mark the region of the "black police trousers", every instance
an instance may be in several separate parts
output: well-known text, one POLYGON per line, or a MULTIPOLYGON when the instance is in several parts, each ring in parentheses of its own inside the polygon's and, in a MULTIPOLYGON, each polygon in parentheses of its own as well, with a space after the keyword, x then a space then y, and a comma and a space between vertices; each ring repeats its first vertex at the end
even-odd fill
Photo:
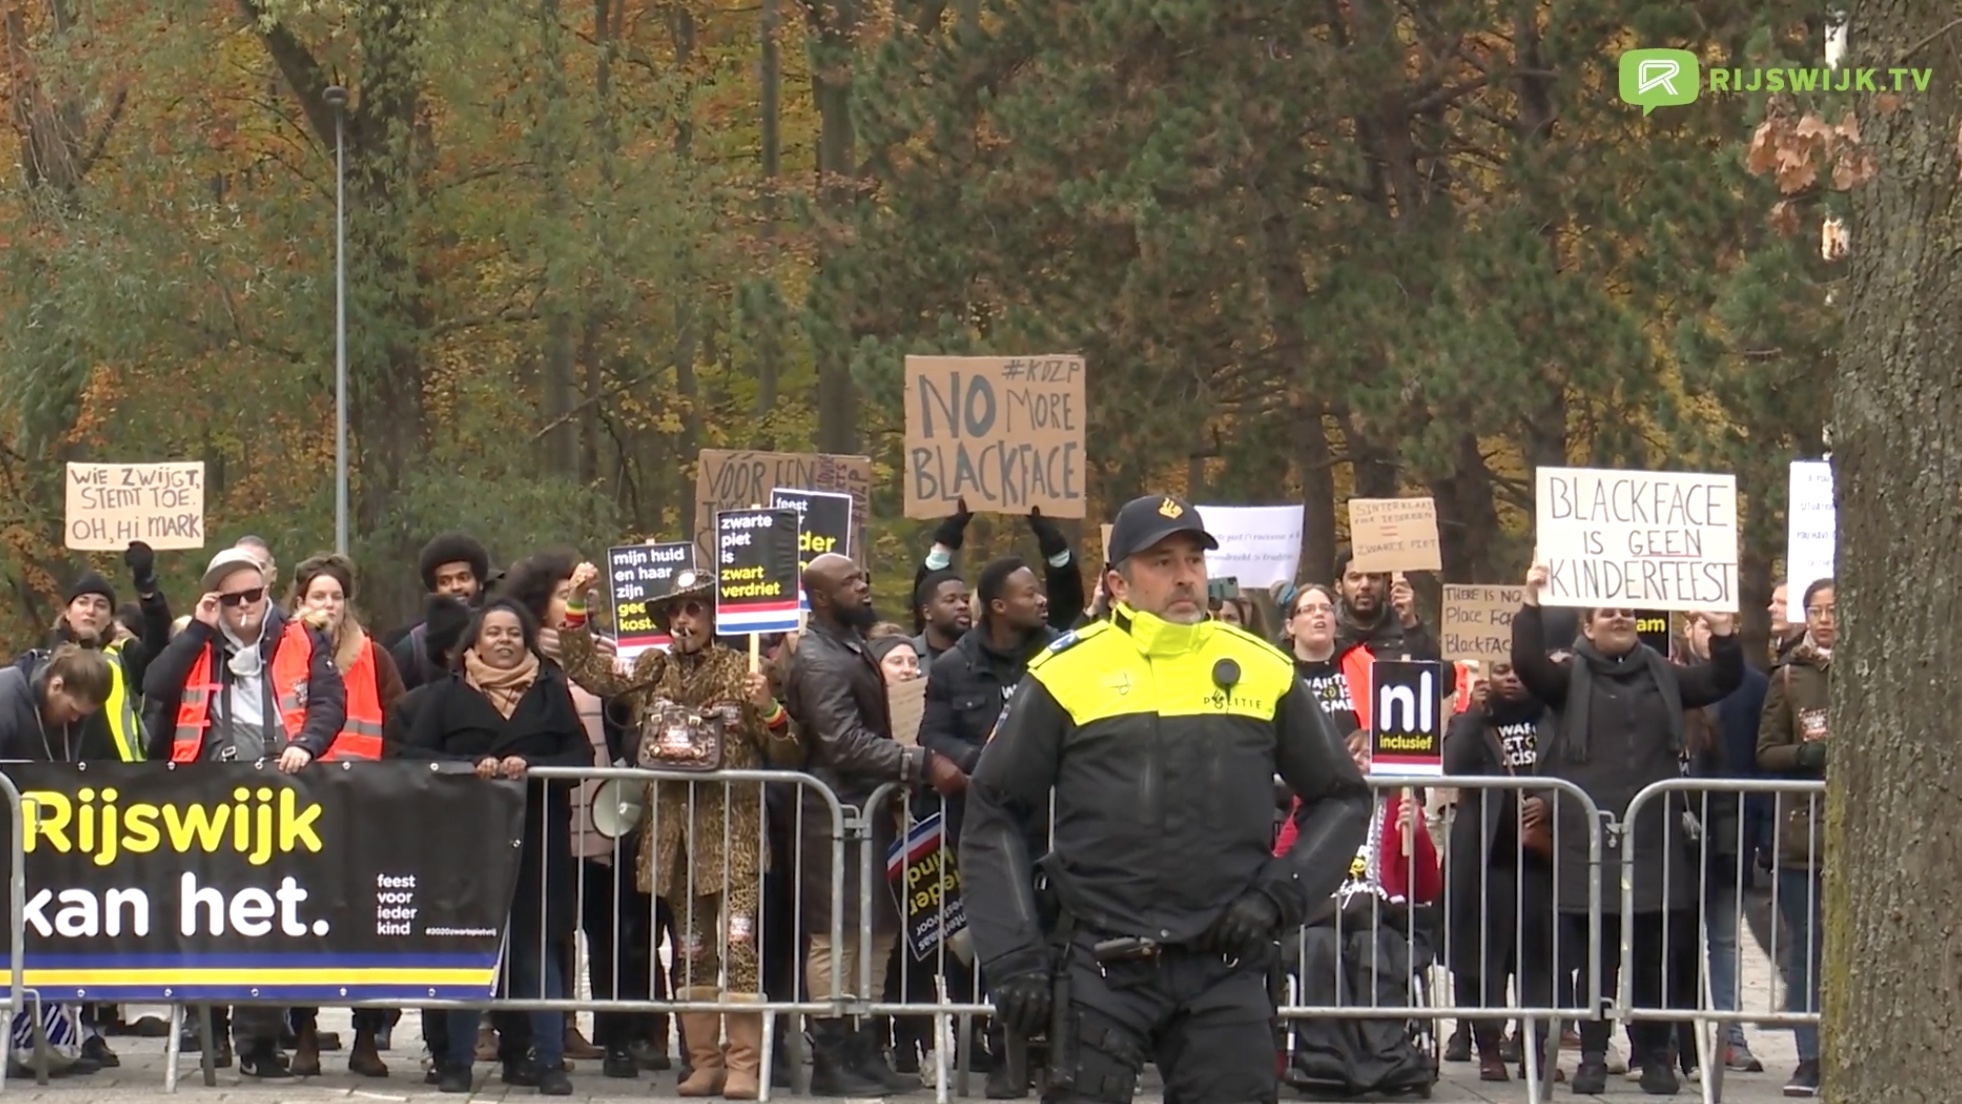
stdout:
POLYGON ((1130 1104, 1144 1063, 1152 1060, 1163 1079, 1165 1104, 1266 1104, 1278 1098, 1273 1005, 1268 989, 1267 962, 1242 962, 1230 965, 1223 957, 1169 947, 1154 959, 1097 964, 1092 949, 1101 937, 1081 932, 1073 942, 1069 966, 1070 1002, 1076 1030, 1073 1086, 1059 1091, 1053 1084, 1044 1094, 1045 1104, 1130 1104))

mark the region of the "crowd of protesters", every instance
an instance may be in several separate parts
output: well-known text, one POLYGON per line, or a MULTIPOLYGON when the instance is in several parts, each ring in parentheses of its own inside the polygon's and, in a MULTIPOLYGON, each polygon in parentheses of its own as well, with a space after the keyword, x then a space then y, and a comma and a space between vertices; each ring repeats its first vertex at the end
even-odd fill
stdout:
MULTIPOLYGON (((1064 631, 1107 612, 1063 530, 1036 512, 1027 518, 1041 558, 997 558, 969 580, 956 566, 970 515, 964 509, 938 526, 914 582, 910 627, 879 621, 863 569, 844 557, 822 556, 806 569, 807 629, 763 641, 763 673, 715 635, 712 573, 690 573, 654 611, 674 644, 622 664, 589 605, 599 573, 573 550, 537 551, 500 572, 480 540, 447 533, 422 550, 423 620, 383 640, 361 624, 356 566, 336 555, 310 557, 283 583, 271 546, 251 536, 209 558, 191 614, 172 621, 149 548, 133 543, 123 558, 135 601, 118 606, 116 584, 91 570, 73 581, 48 639, 0 674, 0 760, 269 762, 292 774, 324 760, 461 759, 487 778, 523 779, 534 766, 662 765, 650 735, 675 708, 713 727, 720 766, 803 770, 854 806, 893 782, 912 784, 914 811, 944 810, 949 847, 959 841, 965 784, 1028 663, 1064 631), (918 744, 893 740, 889 686, 927 678, 918 744)), ((1586 813, 1548 789, 1387 792, 1348 881, 1323 914, 1281 940, 1304 1002, 1395 1005, 1408 992, 1372 990, 1382 973, 1408 977, 1416 935, 1443 954, 1461 1007, 1573 1007, 1578 951, 1590 937, 1613 949, 1631 924, 1634 1000, 1641 1008, 1695 1008, 1706 978, 1715 1009, 1738 1009, 1739 916, 1777 933, 1790 1011, 1818 1008, 1820 849, 1811 800, 1740 800, 1716 779, 1824 777, 1827 685, 1835 623, 1832 580, 1805 581, 1793 620, 1778 589, 1769 663, 1746 662, 1727 613, 1687 616, 1669 656, 1639 641, 1633 609, 1542 610, 1537 566, 1514 624, 1510 662, 1464 666, 1444 750, 1446 775, 1558 778, 1618 815, 1645 785, 1684 776, 1714 780, 1710 792, 1653 804, 1627 828, 1635 909, 1589 912, 1586 813), (1448 829, 1423 815, 1425 803, 1450 808, 1448 829), (1770 886, 1777 916, 1750 906, 1770 886)), ((861 886, 855 858, 834 897, 829 813, 788 786, 654 788, 651 801, 675 806, 616 843, 596 830, 594 788, 532 782, 504 979, 511 994, 564 998, 584 973, 598 998, 718 1002, 725 1013, 596 1014, 590 1042, 562 1012, 424 1014, 427 1080, 445 1091, 470 1092, 473 1062, 500 1062, 505 1083, 566 1095, 573 1060, 596 1059, 603 1077, 626 1079, 677 1066, 681 1095, 755 1099, 762 1077, 760 1017, 741 1012, 746 1001, 827 998, 866 978, 886 1002, 975 1001, 986 987, 958 962, 940 971, 908 961, 893 895, 861 886), (859 962, 861 909, 871 910, 870 962, 859 962)), ((1370 665, 1376 657, 1440 659, 1439 645, 1402 578, 1360 571, 1345 553, 1327 579, 1213 602, 1213 616, 1269 638, 1287 654, 1366 772, 1370 665)), ((929 1019, 810 1022, 811 1089, 827 1096, 881 1096, 920 1088, 936 1042, 929 1019)), ((1437 1073, 1392 1020, 1358 1018, 1296 1027, 1291 1081, 1358 1092, 1418 1087, 1437 1073)), ((183 1040, 256 1079, 316 1074, 339 1040, 318 1029, 315 1009, 218 1008, 212 1037, 183 1040)), ((125 1024, 115 1007, 50 1007, 39 1025, 72 1075, 119 1063, 106 1035, 159 1027, 125 1024)), ((1674 1093, 1695 1068, 1696 1046, 1676 1024, 1631 1023, 1629 1074, 1650 1094, 1674 1093)), ((1538 1050, 1500 1018, 1462 1022, 1443 1053, 1501 1081, 1538 1050)), ((955 1045, 994 1098, 1017 1097, 1001 1032, 986 1022, 955 1045)), ((385 1078, 396 1013, 357 1010, 347 1062, 353 1073, 385 1078)), ((1571 1090, 1599 1094, 1612 1072, 1607 1020, 1581 1020, 1571 1090)), ((1788 1096, 1818 1092, 1817 1030, 1800 1026, 1788 1096)), ((1762 1070, 1736 1023, 1717 1056, 1731 1070, 1762 1070)), ((878 817, 872 845, 882 857, 899 825, 878 817)), ((17 1017, 16 1052, 33 1040, 17 1017)))

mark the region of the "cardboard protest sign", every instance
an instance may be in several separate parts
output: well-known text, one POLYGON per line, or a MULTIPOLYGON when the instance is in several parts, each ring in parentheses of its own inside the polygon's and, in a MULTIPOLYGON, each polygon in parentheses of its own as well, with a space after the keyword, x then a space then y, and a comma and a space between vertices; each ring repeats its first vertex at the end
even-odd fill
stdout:
POLYGON ((1443 659, 1510 663, 1512 628, 1512 619, 1523 603, 1524 587, 1517 586, 1444 584, 1443 592, 1440 645, 1443 659))
POLYGON ((606 580, 619 658, 629 664, 650 647, 664 650, 672 643, 669 635, 656 627, 648 607, 670 593, 676 576, 695 569, 695 545, 690 541, 621 546, 607 549, 606 580))
POLYGON ((1541 467, 1536 472, 1536 540, 1550 578, 1540 597, 1543 605, 1670 611, 1697 610, 1735 613, 1738 609, 1737 493, 1735 476, 1729 475, 1541 467))
POLYGON ((1442 570, 1441 552, 1434 501, 1428 497, 1393 499, 1353 499, 1349 500, 1350 544, 1353 551, 1352 569, 1369 573, 1442 570))
POLYGON ((86 551, 120 551, 139 540, 158 550, 196 549, 204 546, 205 473, 203 461, 129 464, 73 463, 66 464, 64 538, 65 548, 86 551))
POLYGON ((1293 582, 1298 572, 1305 510, 1303 505, 1284 506, 1200 506, 1207 531, 1219 541, 1220 548, 1207 554, 1208 576, 1214 578, 1233 577, 1242 589, 1262 590, 1277 582, 1293 582))
POLYGON ((1836 550, 1836 511, 1833 470, 1829 461, 1795 461, 1791 463, 1787 519, 1788 540, 1786 559, 1786 574, 1790 594, 1800 595, 1815 581, 1833 576, 1836 550))
POLYGON ((800 629, 798 606, 798 520, 795 511, 762 508, 724 511, 715 514, 717 545, 716 627, 719 634, 733 635, 790 632, 800 629))
POLYGON ((938 518, 953 514, 961 498, 972 511, 1024 515, 1035 507, 1051 518, 1083 518, 1086 512, 1085 367, 1081 356, 1060 355, 1029 358, 908 356, 905 362, 905 517, 938 518))
POLYGON ((924 700, 928 679, 923 677, 888 684, 887 688, 893 739, 909 746, 918 746, 918 738, 924 715, 924 700))
POLYGON ((1442 777, 1442 753, 1445 719, 1441 705, 1443 689, 1450 677, 1444 664, 1427 661, 1378 660, 1371 665, 1371 774, 1398 777, 1442 777))
MULTIPOLYGON (((706 555, 714 550, 714 519, 716 512, 768 503, 775 488, 798 488, 851 495, 853 503, 852 532, 867 532, 872 465, 869 457, 828 454, 705 449, 699 453, 696 486, 696 542, 706 555)), ((863 549, 851 553, 855 560, 864 563, 863 549)))
MULTIPOLYGON (((797 513, 800 523, 799 548, 799 573, 817 556, 829 553, 850 556, 852 501, 848 494, 789 489, 772 490, 770 505, 774 508, 792 510, 797 513)), ((800 610, 809 611, 808 599, 799 586, 800 610)))

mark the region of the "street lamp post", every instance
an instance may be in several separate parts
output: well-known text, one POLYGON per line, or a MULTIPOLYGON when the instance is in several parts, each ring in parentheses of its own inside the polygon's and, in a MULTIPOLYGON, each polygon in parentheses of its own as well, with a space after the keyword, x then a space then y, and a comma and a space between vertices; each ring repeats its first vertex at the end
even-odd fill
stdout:
POLYGON ((348 93, 344 86, 334 85, 323 90, 323 98, 335 111, 335 159, 336 175, 335 208, 336 237, 335 314, 335 442, 335 549, 344 557, 348 552, 348 493, 349 489, 347 331, 346 315, 344 122, 348 93))

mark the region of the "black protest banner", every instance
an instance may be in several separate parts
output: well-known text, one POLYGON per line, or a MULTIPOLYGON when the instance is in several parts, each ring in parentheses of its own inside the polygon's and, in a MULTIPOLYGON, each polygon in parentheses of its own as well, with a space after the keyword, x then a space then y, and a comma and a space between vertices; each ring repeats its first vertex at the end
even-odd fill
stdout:
MULTIPOLYGON (((817 556, 827 554, 851 555, 850 542, 852 503, 850 495, 795 489, 779 489, 772 492, 772 507, 796 511, 800 521, 799 546, 799 573, 817 556)), ((800 610, 809 611, 808 597, 799 589, 800 610)))
POLYGON ((928 960, 942 943, 956 939, 967 926, 954 850, 946 844, 943 813, 935 812, 913 823, 904 839, 890 844, 887 859, 887 878, 904 917, 906 942, 916 961, 928 960))
POLYGON ((1440 704, 1448 678, 1446 666, 1438 662, 1376 660, 1371 666, 1370 719, 1372 775, 1442 777, 1442 748, 1445 720, 1440 704))
POLYGON ((1674 636, 1671 630, 1671 614, 1661 611, 1633 611, 1639 640, 1665 657, 1672 657, 1674 636))
POLYGON ((953 514, 962 498, 973 511, 1026 515, 1033 507, 1054 518, 1083 518, 1086 510, 1085 373, 1083 357, 1067 355, 1029 358, 907 356, 905 363, 905 517, 938 518, 953 514))
POLYGON ((692 541, 634 545, 609 548, 607 555, 607 582, 619 657, 629 663, 648 648, 666 648, 670 642, 669 636, 655 625, 648 606, 670 593, 675 575, 695 568, 695 547, 692 541))
MULTIPOLYGON (((413 998, 482 999, 491 989, 515 886, 525 798, 522 786, 406 761, 312 766, 292 776, 249 764, 7 764, 3 769, 22 793, 26 985, 48 995, 103 1002, 273 1000, 314 1003, 413 998)), ((0 924, 0 954, 11 950, 11 936, 0 924)))
POLYGON ((799 627, 799 521, 795 510, 762 508, 720 511, 715 518, 717 550, 716 632, 727 635, 758 634, 796 631, 799 627))
POLYGON ((849 494, 797 489, 777 489, 772 492, 771 503, 773 508, 793 510, 798 516, 800 524, 799 547, 801 563, 807 565, 810 560, 821 554, 851 555, 852 500, 849 494))

